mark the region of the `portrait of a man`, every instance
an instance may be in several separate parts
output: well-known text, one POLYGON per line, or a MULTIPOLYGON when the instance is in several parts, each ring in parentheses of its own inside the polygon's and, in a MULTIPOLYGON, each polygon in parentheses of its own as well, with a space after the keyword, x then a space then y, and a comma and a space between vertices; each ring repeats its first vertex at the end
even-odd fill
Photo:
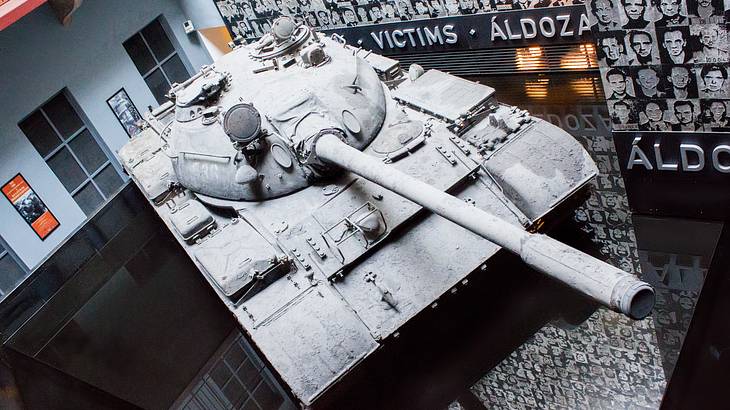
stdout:
POLYGON ((413 4, 415 11, 415 15, 424 17, 428 17, 429 15, 429 9, 425 1, 426 0, 414 0, 413 4))
POLYGON ((615 0, 590 0, 590 7, 591 13, 595 20, 595 24, 591 27, 595 31, 608 31, 620 29, 620 26, 618 20, 618 15, 615 10, 614 3, 615 0))
POLYGON ((693 62, 692 56, 688 47, 688 43, 689 31, 687 27, 667 27, 666 29, 658 30, 662 50, 661 57, 662 62, 666 64, 684 64, 693 62))
POLYGON ((635 66, 638 65, 651 65, 660 64, 660 58, 656 49, 654 40, 651 34, 648 31, 634 30, 629 32, 627 37, 629 45, 635 56, 629 60, 629 65, 635 66))
POLYGON ((696 21, 699 23, 721 23, 724 21, 723 14, 723 0, 693 0, 688 3, 688 13, 693 22, 696 21))
POLYGON ((319 27, 324 29, 333 27, 331 25, 329 13, 325 10, 319 10, 317 13, 317 19, 319 22, 319 27))
POLYGON ((459 15, 460 13, 459 4, 458 0, 444 0, 444 6, 446 11, 448 15, 459 15))
POLYGON ((399 19, 399 16, 396 7, 393 3, 389 2, 385 3, 383 7, 383 11, 384 17, 386 21, 394 21, 399 19))
POLYGON ((639 125, 639 129, 645 131, 667 131, 671 130, 671 125, 668 121, 664 120, 664 112, 666 109, 666 103, 662 100, 652 100, 644 102, 642 111, 643 117, 642 121, 639 125))
POLYGON ((630 88, 630 79, 625 72, 617 68, 612 68, 606 72, 605 77, 607 87, 607 91, 611 94, 607 94, 607 99, 612 100, 623 100, 629 98, 634 98, 635 96, 630 88))
POLYGON ((699 35, 697 37, 698 42, 702 47, 693 53, 693 58, 695 63, 727 63, 729 58, 729 52, 722 46, 727 44, 727 34, 725 30, 718 25, 700 25, 697 30, 699 35), (725 44, 721 44, 721 39, 726 39, 725 44))
POLYGON ((351 27, 357 26, 358 24, 357 16, 352 8, 343 8, 342 13, 344 20, 346 26, 351 27))
POLYGON ((728 131, 728 127, 730 127, 730 118, 728 115, 728 100, 712 99, 708 100, 701 100, 701 123, 702 121, 704 131, 728 131))
POLYGON ((661 14, 661 18, 655 22, 655 26, 669 26, 688 25, 688 18, 682 14, 683 8, 682 0, 653 0, 657 8, 661 14))
POLYGON ((673 109, 673 113, 676 123, 673 123, 671 127, 672 131, 698 131, 702 130, 702 124, 696 120, 695 106, 691 101, 685 100, 678 100, 674 102, 673 109))
POLYGON ((459 6, 461 14, 467 15, 471 14, 475 14, 479 11, 477 5, 475 4, 477 0, 459 0, 459 6))
POLYGON ((370 18, 372 23, 375 24, 382 23, 384 19, 384 14, 382 9, 380 5, 378 4, 373 4, 370 9, 370 18))
POLYGON ((649 21, 645 19, 644 13, 646 12, 647 0, 621 0, 621 4, 628 21, 621 27, 625 29, 644 29, 649 25, 649 21))
POLYGON ((362 23, 366 24, 370 23, 370 14, 367 7, 365 6, 358 6, 356 7, 357 17, 358 21, 362 23))
POLYGON ((444 16, 446 15, 446 12, 444 7, 439 0, 428 0, 429 15, 432 18, 444 16))
POLYGON ((414 15, 413 10, 410 4, 405 0, 398 0, 396 4, 397 6, 397 13, 400 17, 400 21, 408 21, 412 20, 414 15))
POLYGON ((690 67, 691 66, 677 65, 675 66, 671 66, 666 74, 665 80, 669 86, 666 90, 666 97, 680 99, 697 98, 698 94, 697 88, 694 79, 694 75, 690 67))
POLYGON ((621 100, 609 105, 611 108, 611 119, 612 127, 616 130, 623 130, 638 129, 638 120, 633 108, 633 105, 631 101, 627 101, 621 100))
MULTIPOLYGON (((317 27, 319 26, 319 22, 317 18, 313 12, 307 12, 309 13, 304 13, 304 16, 306 24, 311 27, 317 27)), ((267 32, 267 29, 263 31, 267 32)))
POLYGON ((700 97, 707 98, 727 98, 730 96, 730 92, 727 79, 728 75, 727 69, 725 66, 714 64, 709 65, 703 65, 699 74, 700 82, 700 97))
POLYGON ((665 94, 659 87, 661 80, 658 69, 654 66, 649 66, 647 67, 640 67, 635 70, 635 82, 637 86, 635 92, 637 98, 664 98, 665 94))
POLYGON ((603 65, 611 67, 628 65, 627 57, 621 32, 609 32, 605 33, 599 33, 597 36, 598 53, 600 61, 603 65))
POLYGON ((333 27, 339 27, 343 25, 344 23, 341 10, 338 8, 339 9, 332 10, 330 14, 330 19, 332 28, 333 27))

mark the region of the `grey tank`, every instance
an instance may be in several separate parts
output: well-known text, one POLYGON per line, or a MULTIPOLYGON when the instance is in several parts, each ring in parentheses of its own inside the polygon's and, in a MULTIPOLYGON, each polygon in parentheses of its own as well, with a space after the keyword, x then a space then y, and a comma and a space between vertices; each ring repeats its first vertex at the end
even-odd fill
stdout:
POLYGON ((123 165, 269 364, 302 406, 311 406, 329 388, 342 379, 412 319, 474 274, 484 271, 492 257, 504 249, 520 256, 526 264, 568 285, 604 305, 638 320, 648 315, 654 304, 653 288, 629 274, 539 233, 543 221, 583 190, 598 171, 586 151, 568 133, 517 108, 493 100, 494 89, 435 70, 425 71, 415 64, 403 72, 397 61, 348 45, 337 36, 328 38, 283 16, 259 42, 237 48, 168 93, 171 101, 147 116, 147 128, 118 152, 123 165))

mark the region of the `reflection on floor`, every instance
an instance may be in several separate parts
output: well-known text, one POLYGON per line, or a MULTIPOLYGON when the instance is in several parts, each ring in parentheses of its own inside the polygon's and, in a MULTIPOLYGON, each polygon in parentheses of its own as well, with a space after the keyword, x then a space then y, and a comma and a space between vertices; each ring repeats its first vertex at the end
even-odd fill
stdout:
MULTIPOLYGON (((483 84, 493 83, 501 101, 527 108, 530 112, 569 131, 584 144, 598 165, 600 172, 591 197, 575 214, 576 221, 581 223, 610 262, 649 281, 657 288, 657 303, 653 316, 643 321, 634 322, 606 309, 599 309, 583 323, 574 327, 556 324, 548 325, 472 386, 471 390, 487 408, 658 408, 667 382, 671 374, 716 242, 705 240, 704 256, 672 253, 660 248, 639 250, 614 147, 610 137, 608 115, 597 76, 591 74, 542 77, 479 78, 483 84)), ((675 221, 661 221, 652 226, 662 235, 668 235, 675 221)))
POLYGON ((666 220, 658 218, 635 216, 634 220, 639 250, 639 258, 644 278, 654 286, 657 291, 657 302, 653 318, 655 322, 658 341, 667 381, 672 374, 698 298, 722 230, 722 223, 706 221, 672 219, 671 224, 666 220))

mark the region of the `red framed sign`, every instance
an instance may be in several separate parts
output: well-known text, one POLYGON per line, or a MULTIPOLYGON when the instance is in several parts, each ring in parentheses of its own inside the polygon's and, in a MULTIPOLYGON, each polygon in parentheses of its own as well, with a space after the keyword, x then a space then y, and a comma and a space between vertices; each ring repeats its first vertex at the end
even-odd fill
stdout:
POLYGON ((20 215, 28 224, 39 237, 41 240, 45 240, 48 236, 60 226, 58 220, 39 197, 21 174, 18 174, 0 188, 3 194, 10 202, 20 215))

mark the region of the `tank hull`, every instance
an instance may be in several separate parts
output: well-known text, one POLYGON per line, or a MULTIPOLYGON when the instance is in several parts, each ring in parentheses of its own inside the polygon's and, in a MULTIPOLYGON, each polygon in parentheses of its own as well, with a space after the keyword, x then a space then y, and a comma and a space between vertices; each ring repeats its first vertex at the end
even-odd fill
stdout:
MULTIPOLYGON (((271 45, 261 44, 236 49, 197 79, 172 91, 186 98, 184 103, 178 98, 174 122, 168 128, 158 123, 172 111, 159 110, 149 120, 151 126, 118 153, 122 163, 273 371, 303 407, 318 407, 349 394, 353 382, 382 360, 389 345, 408 346, 396 341, 410 326, 439 326, 443 318, 432 314, 442 300, 457 298, 472 281, 499 285, 516 270, 502 262, 524 242, 518 238, 543 229, 549 220, 570 207, 598 171, 587 153, 568 133, 519 109, 495 102, 494 89, 436 71, 410 70, 411 77, 398 69, 398 62, 315 35, 298 35, 294 54, 278 53, 275 62, 255 57, 271 45), (468 220, 459 225, 424 208, 424 202, 340 168, 333 168, 316 155, 316 142, 321 130, 334 127, 344 142, 383 166, 455 196, 460 208, 462 203, 500 221, 502 237, 490 239, 473 232, 468 220), (238 124, 229 128, 226 114, 248 98, 263 111, 259 119, 241 115, 238 124), (269 130, 250 142, 234 132, 251 129, 269 130), (288 88, 249 94, 265 85, 275 87, 276 79, 287 79, 288 88), (213 175, 195 171, 218 167, 227 171, 213 175), (199 109, 190 107, 191 101, 209 101, 199 109), (296 78, 312 79, 310 83, 295 82, 296 78)), ((532 314, 519 308, 520 290, 496 298, 503 305, 505 298, 519 301, 502 308, 532 314)), ((528 262, 539 267, 539 251, 528 262)))

